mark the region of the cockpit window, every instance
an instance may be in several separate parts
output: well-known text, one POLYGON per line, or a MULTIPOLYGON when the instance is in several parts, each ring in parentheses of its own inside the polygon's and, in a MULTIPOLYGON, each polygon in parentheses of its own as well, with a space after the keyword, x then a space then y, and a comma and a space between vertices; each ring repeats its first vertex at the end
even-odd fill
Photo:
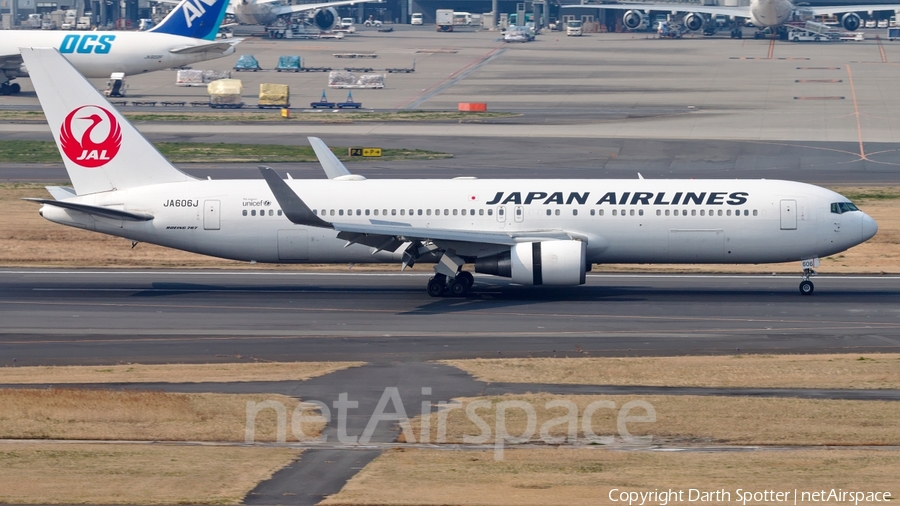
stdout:
POLYGON ((847 202, 842 202, 838 203, 831 203, 831 213, 838 214, 842 214, 847 212, 856 211, 860 210, 853 203, 847 202))

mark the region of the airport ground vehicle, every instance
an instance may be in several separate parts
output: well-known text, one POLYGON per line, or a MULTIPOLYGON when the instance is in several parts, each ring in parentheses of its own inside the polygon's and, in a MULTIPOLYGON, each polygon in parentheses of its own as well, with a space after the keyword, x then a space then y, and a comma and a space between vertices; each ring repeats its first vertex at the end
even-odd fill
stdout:
POLYGON ((566 36, 582 36, 583 32, 583 25, 582 21, 578 20, 571 20, 566 23, 566 36))
POLYGON ((383 24, 381 20, 374 19, 371 15, 363 24, 367 27, 381 27, 383 24))
POLYGON ((436 12, 435 22, 437 31, 448 32, 453 32, 453 25, 454 13, 452 9, 438 9, 436 12))
POLYGON ((421 13, 413 13, 411 16, 410 20, 410 24, 413 25, 422 25, 423 23, 423 14, 421 13))
POLYGON ((90 16, 84 16, 78 19, 76 26, 76 30, 89 30, 91 27, 91 20, 90 16))

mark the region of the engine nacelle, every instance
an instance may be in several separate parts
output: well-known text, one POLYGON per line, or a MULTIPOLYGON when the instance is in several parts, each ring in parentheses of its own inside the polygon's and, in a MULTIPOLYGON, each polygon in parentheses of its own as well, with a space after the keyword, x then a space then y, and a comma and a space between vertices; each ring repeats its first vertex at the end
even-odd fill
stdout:
POLYGON ((335 25, 339 19, 337 11, 333 8, 325 8, 317 11, 312 17, 312 19, 317 28, 323 31, 331 30, 335 25))
POLYGON ((623 24, 627 29, 634 30, 646 26, 647 22, 647 18, 640 10, 628 10, 623 15, 623 24))
POLYGON ((683 20, 684 26, 688 29, 692 31, 697 31, 703 28, 705 21, 703 14, 693 13, 688 13, 683 20))
POLYGON ((844 30, 849 31, 854 31, 858 29, 861 25, 861 20, 860 16, 855 13, 847 13, 842 16, 841 21, 844 30))
POLYGON ((554 285, 559 286, 584 284, 586 272, 586 251, 585 242, 574 240, 563 240, 526 243, 519 243, 506 252, 486 258, 480 258, 475 261, 475 272, 511 278, 513 283, 524 285, 554 285))

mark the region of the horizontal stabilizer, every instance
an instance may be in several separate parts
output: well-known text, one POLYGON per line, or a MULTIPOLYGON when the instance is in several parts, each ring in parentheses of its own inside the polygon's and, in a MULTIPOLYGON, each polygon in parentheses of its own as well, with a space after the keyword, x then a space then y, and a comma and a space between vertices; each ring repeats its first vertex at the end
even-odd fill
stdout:
POLYGON ((58 201, 61 200, 66 200, 74 197, 78 195, 73 188, 56 186, 49 186, 44 188, 53 196, 53 198, 58 201))
POLYGON ((24 198, 24 200, 81 212, 88 214, 117 220, 136 221, 149 221, 154 219, 155 216, 145 213, 130 212, 112 208, 82 204, 72 202, 35 198, 24 198))
POLYGON ((311 210, 302 200, 281 178, 274 170, 268 167, 259 167, 260 170, 275 198, 285 215, 292 223, 321 228, 333 228, 331 223, 326 222, 313 213, 311 210))
POLYGON ((223 53, 229 50, 234 45, 242 41, 244 39, 229 39, 229 42, 218 42, 170 49, 169 52, 175 54, 191 54, 208 52, 223 53))

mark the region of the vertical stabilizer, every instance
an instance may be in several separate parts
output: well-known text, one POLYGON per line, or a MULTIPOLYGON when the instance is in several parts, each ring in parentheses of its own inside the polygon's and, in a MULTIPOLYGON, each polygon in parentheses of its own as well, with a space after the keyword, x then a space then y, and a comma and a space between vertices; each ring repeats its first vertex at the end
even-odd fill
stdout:
POLYGON ((188 181, 194 179, 173 166, 54 48, 22 48, 21 53, 70 178, 78 195, 164 183, 188 181))
POLYGON ((163 33, 199 39, 214 40, 219 30, 230 0, 182 0, 163 20, 160 24, 152 28, 149 32, 163 33))

